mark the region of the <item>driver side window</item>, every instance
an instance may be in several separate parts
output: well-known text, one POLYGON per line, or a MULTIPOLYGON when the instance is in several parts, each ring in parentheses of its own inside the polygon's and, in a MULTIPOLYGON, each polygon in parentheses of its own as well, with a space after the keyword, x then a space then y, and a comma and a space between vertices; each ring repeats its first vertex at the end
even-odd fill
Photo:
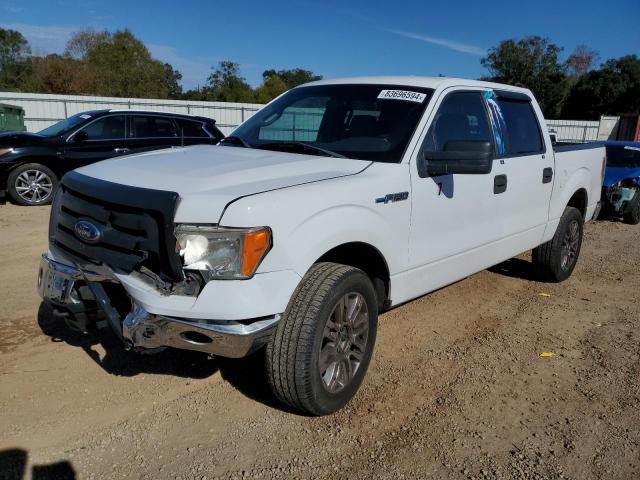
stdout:
POLYGON ((493 143, 493 135, 482 97, 480 92, 454 92, 447 95, 440 105, 436 115, 428 131, 423 150, 434 152, 445 152, 458 150, 461 145, 479 142, 488 142, 493 143))

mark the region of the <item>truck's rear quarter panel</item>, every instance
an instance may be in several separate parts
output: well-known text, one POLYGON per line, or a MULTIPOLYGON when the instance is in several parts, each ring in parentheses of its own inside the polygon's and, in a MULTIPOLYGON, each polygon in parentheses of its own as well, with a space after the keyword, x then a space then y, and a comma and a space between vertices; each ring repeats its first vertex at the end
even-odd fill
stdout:
POLYGON ((586 192, 585 221, 590 221, 593 217, 600 199, 603 176, 603 167, 606 157, 606 152, 604 147, 592 144, 558 147, 554 151, 555 159, 555 172, 554 183, 549 210, 549 223, 545 234, 544 241, 549 241, 555 232, 561 216, 574 195, 582 190, 586 192))

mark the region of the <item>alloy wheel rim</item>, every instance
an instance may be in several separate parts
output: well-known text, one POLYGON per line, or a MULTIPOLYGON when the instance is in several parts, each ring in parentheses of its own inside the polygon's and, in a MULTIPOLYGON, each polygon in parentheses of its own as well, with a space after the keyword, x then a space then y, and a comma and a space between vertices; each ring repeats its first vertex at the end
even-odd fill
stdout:
POLYGON ((51 177, 45 172, 35 169, 30 169, 23 172, 17 177, 14 185, 17 193, 22 199, 29 203, 41 203, 45 201, 51 196, 53 188, 53 183, 51 177))
POLYGON ((561 268, 565 270, 569 269, 574 263, 576 259, 578 250, 580 234, 580 229, 578 221, 576 220, 571 222, 563 239, 561 247, 561 268))
POLYGON ((350 292, 343 296, 335 305, 325 324, 318 364, 323 384, 326 390, 333 394, 342 390, 352 382, 364 359, 369 332, 369 313, 365 299, 360 293, 350 292))

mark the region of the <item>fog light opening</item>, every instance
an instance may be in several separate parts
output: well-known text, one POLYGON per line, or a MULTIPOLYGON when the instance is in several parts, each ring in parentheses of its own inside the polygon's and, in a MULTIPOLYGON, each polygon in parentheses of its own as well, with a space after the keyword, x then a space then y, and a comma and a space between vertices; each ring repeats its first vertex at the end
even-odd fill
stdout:
POLYGON ((180 335, 181 337, 188 342, 201 345, 212 343, 213 341, 211 338, 201 333, 194 331, 181 332, 180 335))

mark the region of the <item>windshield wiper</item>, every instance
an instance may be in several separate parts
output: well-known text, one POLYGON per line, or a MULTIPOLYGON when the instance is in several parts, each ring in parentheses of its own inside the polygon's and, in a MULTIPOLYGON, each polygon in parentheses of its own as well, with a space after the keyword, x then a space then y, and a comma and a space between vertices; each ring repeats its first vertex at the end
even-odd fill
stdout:
POLYGON ((256 146, 256 148, 265 149, 269 150, 272 149, 285 148, 292 147, 299 150, 306 151, 310 151, 323 154, 326 156, 337 158, 347 158, 345 156, 333 151, 312 145, 307 143, 296 141, 284 141, 280 142, 271 142, 263 144, 256 146))
POLYGON ((228 143, 241 146, 245 148, 255 148, 251 145, 245 140, 242 137, 234 135, 230 135, 222 139, 219 143, 220 144, 228 143))

